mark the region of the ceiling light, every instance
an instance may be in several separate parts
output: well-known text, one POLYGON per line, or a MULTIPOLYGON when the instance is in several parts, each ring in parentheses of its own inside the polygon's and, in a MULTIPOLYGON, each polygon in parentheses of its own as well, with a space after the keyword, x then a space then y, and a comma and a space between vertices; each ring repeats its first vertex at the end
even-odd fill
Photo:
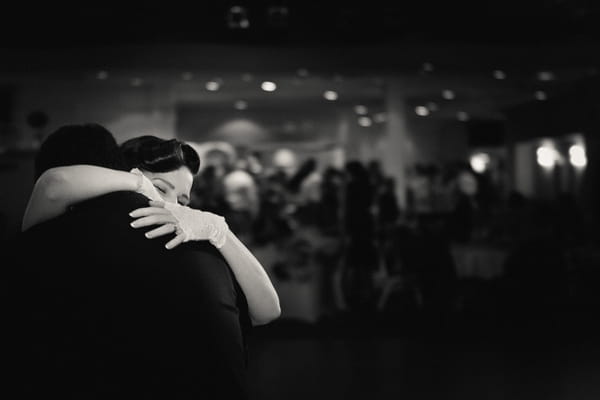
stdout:
POLYGON ((455 94, 454 91, 447 89, 442 91, 442 97, 446 100, 452 100, 455 98, 455 94))
POLYGON ((239 6, 234 6, 229 9, 227 16, 227 26, 231 29, 247 29, 250 25, 250 23, 247 14, 246 8, 239 6))
POLYGON ((496 70, 492 72, 495 79, 502 80, 506 78, 506 75, 504 71, 500 70, 496 70))
POLYGON ((238 100, 234 102, 234 108, 238 110, 245 110, 248 108, 248 104, 246 101, 242 100, 238 100))
POLYGON ((582 145, 576 144, 569 147, 569 160, 572 165, 577 168, 584 168, 587 164, 587 158, 586 154, 585 149, 582 145))
POLYGON ((537 148, 536 153, 537 163, 541 166, 545 168, 552 168, 556 163, 558 159, 558 155, 556 150, 553 146, 545 145, 537 148))
POLYGON ((363 127, 369 127, 372 125, 372 121, 371 118, 364 116, 358 118, 358 124, 363 127))
POLYGON ((206 82, 205 86, 207 90, 212 91, 218 91, 220 88, 220 84, 218 81, 214 80, 212 81, 210 81, 206 82))
POLYGON ((547 96, 546 92, 545 92, 541 90, 537 90, 539 91, 535 91, 534 96, 536 100, 543 101, 547 100, 547 96))
POLYGON ((323 93, 323 97, 327 100, 332 101, 334 101, 338 99, 338 94, 336 91, 328 90, 323 93))
POLYGON ((309 72, 308 70, 304 68, 301 68, 297 70, 297 74, 299 77, 306 78, 309 76, 309 72))
POLYGON ((457 119, 460 121, 468 121, 470 118, 468 113, 463 111, 459 111, 458 113, 457 111, 457 119))
POLYGON ((473 154, 470 158, 470 164, 473 170, 478 173, 482 173, 486 171, 490 162, 490 158, 488 154, 484 153, 475 153, 477 154, 473 154))
POLYGON ((415 108, 415 113, 420 116, 428 116, 430 113, 429 109, 427 107, 423 106, 418 106, 416 107, 415 108))
POLYGON ((550 81, 555 79, 555 76, 553 72, 549 71, 539 71, 537 74, 537 79, 541 81, 550 81))
POLYGON ((368 112, 368 110, 366 106, 362 105, 355 105, 354 108, 355 113, 359 115, 366 115, 368 112))
POLYGON ((270 81, 263 81, 261 85, 262 90, 266 91, 267 92, 272 92, 276 90, 277 89, 277 85, 274 82, 270 81))
POLYGON ((373 116, 373 120, 378 123, 382 123, 387 121, 387 117, 386 113, 382 112, 380 113, 378 113, 373 116))

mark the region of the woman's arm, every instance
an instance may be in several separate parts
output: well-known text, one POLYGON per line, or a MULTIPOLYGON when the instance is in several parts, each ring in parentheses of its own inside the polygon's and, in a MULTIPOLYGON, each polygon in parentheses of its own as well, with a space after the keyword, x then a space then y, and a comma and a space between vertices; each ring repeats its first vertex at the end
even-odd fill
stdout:
POLYGON ((145 236, 151 239, 175 232, 176 236, 165 245, 170 250, 183 242, 201 240, 210 240, 219 250, 227 262, 245 295, 248 303, 250 317, 254 325, 260 325, 265 324, 279 317, 281 312, 277 294, 267 274, 261 264, 240 240, 229 229, 223 218, 215 214, 198 210, 172 203, 150 201, 150 207, 135 210, 129 214, 137 220, 132 223, 133 228, 147 227, 165 223, 167 215, 174 216, 176 227, 173 223, 169 223, 147 232, 145 236))
POLYGON ((250 317, 254 325, 263 325, 279 317, 281 313, 278 296, 266 272, 261 264, 243 243, 228 229, 225 243, 219 250, 229 265, 247 299, 249 309, 250 317))
POLYGON ((22 223, 22 230, 26 230, 32 226, 55 217, 65 212, 67 207, 78 202, 116 191, 136 191, 141 185, 142 177, 132 173, 88 165, 69 166, 52 168, 44 172, 35 183, 22 223))

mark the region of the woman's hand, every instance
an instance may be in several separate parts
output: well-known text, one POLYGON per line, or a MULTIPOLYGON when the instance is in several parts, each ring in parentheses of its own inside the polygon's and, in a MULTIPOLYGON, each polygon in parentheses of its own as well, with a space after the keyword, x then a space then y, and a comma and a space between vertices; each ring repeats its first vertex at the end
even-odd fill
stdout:
POLYGON ((139 181, 135 191, 145 196, 151 200, 158 201, 162 200, 160 194, 154 185, 138 168, 134 168, 129 172, 139 177, 139 181))
POLYGON ((192 209, 186 206, 183 206, 176 203, 165 203, 164 207, 172 212, 185 236, 185 241, 209 240, 215 247, 219 249, 224 246, 229 228, 223 217, 213 213, 192 209))
POLYGON ((166 203, 162 201, 150 201, 150 207, 142 208, 133 211, 130 215, 135 218, 139 218, 131 224, 133 228, 138 228, 155 225, 162 225, 146 233, 147 238, 154 238, 175 232, 176 237, 166 244, 166 249, 171 249, 184 242, 193 241, 209 240, 215 247, 220 248, 225 244, 227 233, 229 229, 224 218, 215 214, 194 209, 174 203, 166 203))
POLYGON ((184 242, 185 238, 183 231, 179 228, 177 220, 170 211, 164 208, 164 201, 149 201, 150 207, 136 209, 129 214, 132 217, 137 219, 130 224, 134 228, 139 228, 156 225, 162 225, 144 234, 147 238, 151 239, 174 233, 175 237, 164 246, 169 250, 184 242))

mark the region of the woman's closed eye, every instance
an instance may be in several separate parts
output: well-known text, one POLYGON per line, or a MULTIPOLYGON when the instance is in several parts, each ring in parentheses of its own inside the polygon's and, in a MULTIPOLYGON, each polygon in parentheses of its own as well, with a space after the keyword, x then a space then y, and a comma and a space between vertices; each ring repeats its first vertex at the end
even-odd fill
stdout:
POLYGON ((157 190, 162 194, 166 194, 167 193, 166 190, 159 185, 154 185, 157 190))

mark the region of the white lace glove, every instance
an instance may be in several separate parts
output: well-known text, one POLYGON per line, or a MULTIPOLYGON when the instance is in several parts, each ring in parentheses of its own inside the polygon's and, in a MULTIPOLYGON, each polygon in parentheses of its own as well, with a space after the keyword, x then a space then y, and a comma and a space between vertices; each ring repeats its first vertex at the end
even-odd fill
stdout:
POLYGON ((169 210, 178 222, 178 226, 184 236, 183 242, 205 240, 209 240, 211 244, 220 249, 226 243, 226 236, 229 229, 227 224, 224 218, 218 215, 208 212, 192 209, 186 206, 183 206, 176 203, 167 203, 163 206, 169 210))
POLYGON ((139 193, 145 196, 151 200, 159 201, 163 200, 156 188, 153 184, 138 168, 134 168, 129 172, 139 176, 139 180, 135 192, 139 193))

